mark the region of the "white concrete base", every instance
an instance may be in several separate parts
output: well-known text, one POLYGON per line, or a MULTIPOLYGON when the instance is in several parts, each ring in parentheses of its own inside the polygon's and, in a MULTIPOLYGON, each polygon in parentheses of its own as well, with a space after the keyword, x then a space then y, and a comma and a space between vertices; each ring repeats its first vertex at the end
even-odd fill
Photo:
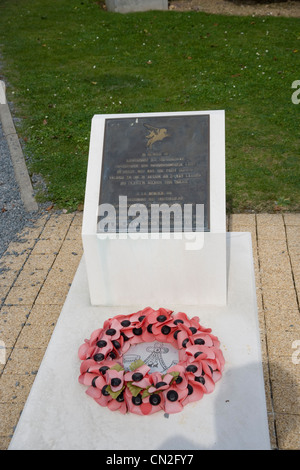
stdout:
POLYGON ((108 11, 123 13, 135 12, 153 10, 168 10, 168 0, 106 0, 106 6, 108 11))
POLYGON ((139 450, 254 449, 270 449, 259 333, 251 241, 250 233, 231 233, 227 235, 228 261, 228 306, 189 307, 174 305, 152 305, 153 308, 164 307, 184 311, 190 316, 199 315, 201 324, 212 328, 214 334, 219 337, 226 362, 223 378, 217 383, 215 391, 198 402, 187 405, 183 412, 165 417, 162 412, 150 416, 124 415, 99 406, 93 399, 85 395, 85 387, 78 383, 80 361, 77 356, 78 349, 85 338, 89 338, 92 331, 102 325, 104 320, 116 314, 132 313, 147 305, 131 307, 92 307, 90 303, 84 261, 80 264, 61 314, 9 448, 13 450, 61 449, 68 450, 139 450))

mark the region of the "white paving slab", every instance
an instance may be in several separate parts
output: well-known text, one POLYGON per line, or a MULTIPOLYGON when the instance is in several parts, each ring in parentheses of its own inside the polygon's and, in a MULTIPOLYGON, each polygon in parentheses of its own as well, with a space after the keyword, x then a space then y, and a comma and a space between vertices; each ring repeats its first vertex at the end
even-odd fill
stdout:
POLYGON ((85 387, 78 383, 80 361, 77 356, 78 349, 85 338, 89 338, 92 331, 102 325, 105 319, 115 315, 135 312, 147 305, 138 305, 130 307, 94 307, 90 304, 84 259, 82 259, 39 371, 11 442, 9 449, 41 450, 80 450, 123 450, 238 449, 270 449, 259 334, 251 241, 250 233, 229 233, 227 237, 228 261, 228 306, 215 306, 150 305, 154 308, 164 307, 187 312, 188 316, 199 315, 201 324, 212 328, 214 334, 219 337, 226 362, 223 378, 217 383, 215 391, 198 402, 187 405, 183 412, 165 417, 163 413, 157 413, 150 416, 124 415, 99 406, 94 400, 85 394, 85 387))

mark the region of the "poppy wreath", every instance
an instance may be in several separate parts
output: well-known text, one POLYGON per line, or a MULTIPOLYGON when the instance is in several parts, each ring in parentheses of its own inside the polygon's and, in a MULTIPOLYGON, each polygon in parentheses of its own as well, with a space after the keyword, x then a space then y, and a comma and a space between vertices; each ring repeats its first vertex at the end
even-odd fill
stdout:
POLYGON ((198 317, 189 318, 184 312, 174 313, 170 310, 162 308, 155 310, 148 307, 140 311, 127 315, 118 315, 105 321, 102 328, 95 330, 91 335, 90 339, 85 341, 79 348, 78 355, 81 361, 79 383, 88 387, 86 393, 100 405, 114 411, 118 410, 124 414, 129 412, 141 415, 147 415, 162 410, 166 413, 178 413, 189 403, 200 400, 204 395, 213 392, 216 383, 221 377, 225 362, 218 338, 211 334, 211 330, 200 325, 198 317), (130 365, 130 370, 125 370, 123 364, 122 357, 132 346, 142 342, 153 342, 156 341, 172 344, 179 352, 179 362, 171 367, 164 373, 154 372, 150 374, 150 368, 141 360, 137 360, 130 365))

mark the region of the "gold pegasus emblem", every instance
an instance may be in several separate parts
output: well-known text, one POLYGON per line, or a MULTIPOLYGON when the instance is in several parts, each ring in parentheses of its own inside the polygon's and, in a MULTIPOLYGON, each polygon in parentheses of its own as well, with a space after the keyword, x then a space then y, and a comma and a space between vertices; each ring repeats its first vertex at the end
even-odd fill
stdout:
POLYGON ((167 137, 169 136, 169 135, 166 128, 157 128, 147 124, 143 124, 149 131, 148 135, 146 135, 147 141, 147 147, 152 148, 153 144, 156 142, 161 141, 167 137))

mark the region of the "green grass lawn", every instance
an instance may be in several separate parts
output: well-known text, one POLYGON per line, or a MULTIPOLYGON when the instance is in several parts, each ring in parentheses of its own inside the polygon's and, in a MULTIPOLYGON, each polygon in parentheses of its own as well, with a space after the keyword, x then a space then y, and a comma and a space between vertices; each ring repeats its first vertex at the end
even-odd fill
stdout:
POLYGON ((84 197, 91 119, 94 114, 111 113, 178 111, 224 109, 226 113, 226 167, 228 211, 271 211, 279 207, 289 210, 300 210, 299 118, 300 106, 292 103, 292 83, 300 77, 300 19, 269 17, 237 17, 210 15, 199 12, 152 12, 121 15, 104 11, 100 3, 92 0, 0 0, 0 50, 2 57, 2 74, 8 86, 8 99, 12 103, 15 116, 21 119, 17 130, 22 138, 30 172, 42 175, 47 184, 50 197, 58 207, 73 209, 83 202, 84 197))

